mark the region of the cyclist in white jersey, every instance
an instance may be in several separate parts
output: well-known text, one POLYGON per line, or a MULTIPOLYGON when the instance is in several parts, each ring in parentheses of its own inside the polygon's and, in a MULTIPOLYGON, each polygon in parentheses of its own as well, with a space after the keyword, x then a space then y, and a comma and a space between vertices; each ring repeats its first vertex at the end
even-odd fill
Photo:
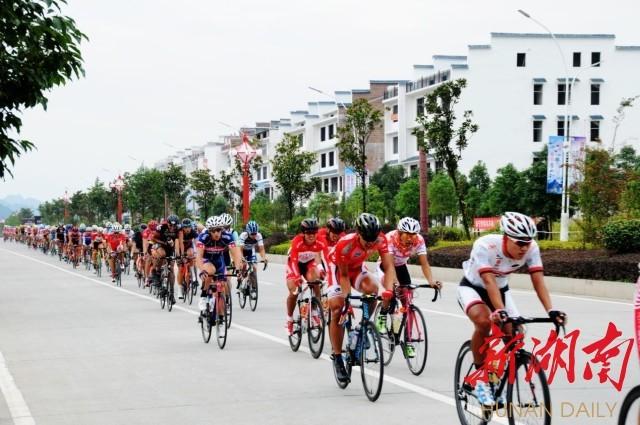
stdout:
MULTIPOLYGON (((481 237, 475 241, 469 259, 463 263, 464 276, 457 291, 458 303, 473 323, 475 327, 471 340, 471 348, 476 368, 483 367, 484 356, 480 354, 479 349, 490 334, 492 323, 500 324, 508 318, 520 315, 508 287, 508 275, 526 265, 534 288, 541 303, 552 319, 559 324, 566 323, 566 314, 553 308, 550 296, 544 282, 544 276, 539 247, 534 239, 537 233, 535 225, 530 217, 516 212, 506 212, 501 218, 500 224, 503 234, 492 234, 481 237)), ((496 404, 486 382, 478 381, 475 388, 475 394, 481 404, 488 406, 496 404)), ((511 335, 512 329, 508 323, 504 328, 505 335, 511 335)))

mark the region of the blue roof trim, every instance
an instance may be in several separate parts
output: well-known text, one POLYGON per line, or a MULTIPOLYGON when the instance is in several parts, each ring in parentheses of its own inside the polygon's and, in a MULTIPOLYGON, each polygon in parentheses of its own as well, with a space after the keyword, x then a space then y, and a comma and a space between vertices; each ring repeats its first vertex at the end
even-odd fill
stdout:
POLYGON ((451 67, 453 69, 467 69, 470 67, 466 64, 452 64, 451 67))
POLYGON ((633 51, 640 50, 640 46, 637 46, 629 45, 627 46, 615 46, 616 51, 617 50, 628 51, 633 51))
MULTIPOLYGON (((551 35, 547 33, 512 33, 492 32, 490 37, 501 38, 551 38, 551 35)), ((556 33, 553 35, 557 38, 574 39, 615 39, 615 34, 560 34, 556 33)))
POLYGON ((599 83, 603 83, 606 81, 602 78, 591 78, 590 81, 592 82, 599 83))
POLYGON ((532 119, 537 120, 545 120, 546 118, 546 116, 544 115, 532 115, 532 119))
POLYGON ((290 111, 290 114, 299 114, 297 115, 302 114, 308 114, 308 111, 306 110, 296 110, 294 111, 290 111))
POLYGON ((319 105, 334 105, 337 103, 334 101, 320 101, 316 103, 319 105))
POLYGON ((411 162, 418 161, 419 157, 420 156, 414 156, 407 158, 400 163, 407 163, 411 162))
POLYGON ((409 80, 369 80, 370 84, 390 84, 388 85, 394 84, 398 84, 405 83, 409 80))
POLYGON ((371 90, 369 89, 353 89, 352 92, 354 94, 366 94, 371 92, 371 90))
POLYGON ((468 48, 473 50, 474 49, 490 49, 491 47, 490 45, 486 44, 482 44, 480 45, 468 45, 468 48))
POLYGON ((604 117, 601 115, 590 115, 590 119, 593 120, 604 120, 604 117))
POLYGON ((351 94, 351 91, 346 90, 346 91, 344 90, 340 90, 342 91, 334 91, 334 94, 351 94))
POLYGON ((538 78, 533 78, 533 82, 536 83, 545 83, 547 82, 546 78, 541 78, 542 77, 538 78))
POLYGON ((311 175, 313 177, 318 177, 334 175, 339 176, 338 169, 334 169, 336 170, 331 170, 318 172, 311 175))
POLYGON ((434 65, 422 64, 414 64, 413 67, 415 69, 433 69, 434 67, 434 65))
MULTIPOLYGON (((579 120, 579 117, 576 115, 572 115, 571 118, 571 120, 579 120)), ((565 115, 557 115, 558 120, 559 119, 563 119, 563 120, 565 119, 565 115)))
MULTIPOLYGON (((576 77, 569 77, 569 79, 568 79, 570 84, 581 81, 580 80, 580 79, 576 77)), ((558 78, 557 81, 560 82, 566 82, 567 78, 558 78)))
POLYGON ((309 114, 305 115, 305 118, 319 118, 319 115, 313 114, 309 114))
POLYGON ((433 55, 432 57, 435 61, 435 59, 454 60, 466 60, 467 58, 467 56, 461 55, 433 55))

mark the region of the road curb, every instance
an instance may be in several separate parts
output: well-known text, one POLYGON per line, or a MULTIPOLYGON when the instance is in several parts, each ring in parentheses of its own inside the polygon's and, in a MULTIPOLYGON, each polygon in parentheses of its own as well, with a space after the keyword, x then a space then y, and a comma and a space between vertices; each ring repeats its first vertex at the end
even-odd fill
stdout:
MULTIPOLYGON (((603 281, 549 276, 545 276, 545 281, 547 286, 552 293, 585 296, 617 300, 630 301, 634 300, 635 289, 635 285, 627 282, 603 281)), ((448 282, 458 282, 462 276, 462 270, 452 268, 432 267, 433 274, 436 279, 448 282)), ((528 274, 512 274, 509 279, 509 286, 514 289, 532 289, 531 281, 528 274)), ((286 263, 287 256, 283 255, 268 254, 269 260, 275 263, 284 264, 286 263)), ((423 277, 420 267, 416 265, 408 265, 409 272, 412 277, 419 278, 423 277)), ((367 263, 371 270, 375 267, 375 263, 367 263)))

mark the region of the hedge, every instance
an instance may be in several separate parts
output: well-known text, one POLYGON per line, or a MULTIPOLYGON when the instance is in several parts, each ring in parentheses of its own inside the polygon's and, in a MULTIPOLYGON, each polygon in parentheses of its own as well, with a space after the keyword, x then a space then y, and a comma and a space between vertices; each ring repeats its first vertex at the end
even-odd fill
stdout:
POLYGON ((640 220, 635 219, 633 220, 618 220, 607 223, 602 229, 603 242, 605 247, 618 253, 640 252, 640 220))
POLYGON ((280 255, 286 255, 290 247, 291 241, 287 241, 282 243, 275 245, 270 246, 267 250, 268 253, 280 255))

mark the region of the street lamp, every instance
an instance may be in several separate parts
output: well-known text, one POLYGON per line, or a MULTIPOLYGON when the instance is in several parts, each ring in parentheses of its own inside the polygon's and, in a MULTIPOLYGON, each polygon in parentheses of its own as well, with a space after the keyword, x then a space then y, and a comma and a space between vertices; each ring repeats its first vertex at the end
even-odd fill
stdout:
POLYGON ((243 199, 243 211, 242 215, 244 224, 246 224, 249 220, 250 211, 249 206, 249 170, 250 162, 257 156, 257 152, 254 148, 250 146, 248 137, 246 133, 242 132, 242 143, 238 148, 231 150, 230 154, 237 157, 241 162, 243 169, 243 187, 242 191, 243 199))
POLYGON ((122 220, 122 192, 125 186, 125 183, 121 175, 119 175, 114 182, 110 183, 109 187, 117 192, 117 214, 116 221, 121 224, 122 220))
POLYGON ((572 87, 574 79, 570 78, 568 69, 564 53, 555 36, 546 26, 521 9, 517 11, 526 18, 529 19, 541 27, 550 35, 558 50, 561 57, 566 76, 565 83, 567 88, 566 103, 566 111, 564 119, 564 136, 563 151, 564 163, 563 176, 562 197, 561 212, 560 235, 560 241, 569 241, 569 200, 568 184, 570 157, 570 140, 569 127, 571 118, 570 115, 570 98, 572 91, 572 87))

